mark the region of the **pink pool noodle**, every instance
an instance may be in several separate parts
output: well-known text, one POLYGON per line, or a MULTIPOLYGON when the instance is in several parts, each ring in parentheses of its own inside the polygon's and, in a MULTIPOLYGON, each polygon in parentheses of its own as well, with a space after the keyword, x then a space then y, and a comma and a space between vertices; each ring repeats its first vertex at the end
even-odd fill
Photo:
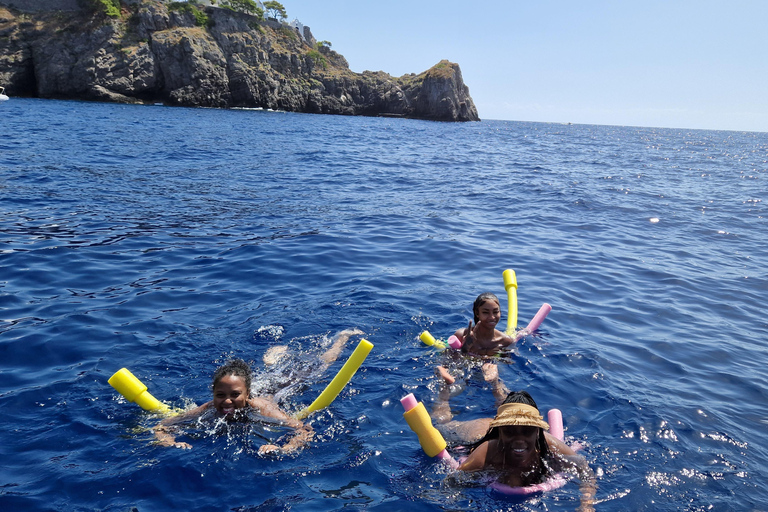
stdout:
POLYGON ((455 335, 451 335, 447 340, 447 344, 453 349, 457 350, 461 348, 462 346, 462 342, 455 335))
POLYGON ((553 436, 562 441, 564 440, 564 434, 562 418, 562 414, 560 410, 556 409, 551 409, 548 413, 548 422, 550 426, 549 432, 553 436))
POLYGON ((412 409, 417 406, 418 402, 413 393, 410 393, 401 399, 401 403, 405 411, 408 411, 412 409))
POLYGON ((548 303, 544 303, 531 321, 525 329, 530 333, 534 332, 542 323, 551 310, 552 308, 548 303))

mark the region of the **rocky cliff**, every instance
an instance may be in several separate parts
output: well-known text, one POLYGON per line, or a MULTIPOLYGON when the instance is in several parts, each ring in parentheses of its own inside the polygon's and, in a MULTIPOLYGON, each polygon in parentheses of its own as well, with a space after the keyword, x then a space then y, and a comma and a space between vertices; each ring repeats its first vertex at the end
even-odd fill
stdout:
POLYGON ((290 26, 217 7, 181 8, 153 0, 141 0, 130 5, 123 4, 122 14, 115 18, 83 12, 43 12, 25 13, 0 6, 0 82, 11 96, 78 99, 120 102, 161 102, 171 105, 215 107, 257 107, 298 112, 372 116, 383 115, 446 121, 471 121, 480 119, 458 65, 444 60, 423 73, 395 78, 383 72, 352 73, 343 56, 324 46, 317 47, 308 30, 303 36, 290 26))

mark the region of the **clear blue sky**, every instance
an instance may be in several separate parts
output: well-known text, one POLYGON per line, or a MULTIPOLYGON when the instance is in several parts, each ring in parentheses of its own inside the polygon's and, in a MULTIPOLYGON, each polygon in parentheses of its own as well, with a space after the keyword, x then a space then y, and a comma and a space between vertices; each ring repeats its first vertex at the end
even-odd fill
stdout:
POLYGON ((386 2, 365 0, 283 0, 290 21, 296 18, 310 27, 317 40, 330 40, 333 49, 345 56, 354 72, 382 70, 394 76, 425 71, 443 58, 458 63, 482 119, 759 131, 768 132, 768 0, 648 0, 636 1, 612 0, 500 0, 480 1, 390 0, 386 2))

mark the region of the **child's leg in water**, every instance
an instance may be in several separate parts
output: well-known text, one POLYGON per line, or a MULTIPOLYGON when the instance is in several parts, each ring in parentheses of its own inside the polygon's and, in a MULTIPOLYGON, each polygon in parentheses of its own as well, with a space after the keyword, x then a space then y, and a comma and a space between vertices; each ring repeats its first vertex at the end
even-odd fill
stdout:
POLYGON ((449 403, 450 395, 451 394, 450 385, 454 383, 455 379, 449 375, 446 369, 439 365, 436 369, 436 373, 442 377, 445 381, 441 386, 439 391, 437 400, 432 410, 431 415, 438 424, 446 423, 452 420, 452 414, 449 403))
MULTIPOLYGON (((326 366, 337 359, 349 338, 353 335, 360 334, 365 334, 360 329, 348 329, 338 333, 331 348, 319 357, 326 366)), ((278 363, 281 359, 287 355, 288 349, 288 345, 277 345, 269 348, 265 353, 263 357, 263 361, 265 365, 270 366, 278 363)))
POLYGON ((337 359, 349 338, 354 335, 365 334, 360 330, 355 328, 353 329, 346 329, 337 334, 336 338, 330 349, 320 356, 324 364, 329 365, 337 359))
POLYGON ((497 408, 506 398, 509 393, 509 391, 500 378, 497 363, 489 362, 482 365, 482 370, 485 381, 491 384, 492 388, 492 392, 496 401, 497 408))
MULTIPOLYGON (((436 427, 450 444, 470 444, 479 441, 486 433, 493 418, 482 418, 466 421, 461 421, 453 420, 453 415, 450 406, 449 401, 451 393, 450 385, 455 379, 449 375, 450 381, 447 378, 439 391, 437 400, 430 414, 436 423, 436 427)), ((443 376, 442 370, 447 376, 447 371, 442 367, 438 367, 437 373, 443 376)))
POLYGON ((443 378, 448 385, 452 384, 455 382, 455 378, 452 376, 450 374, 446 368, 442 366, 437 366, 436 369, 436 373, 440 375, 439 376, 443 378))

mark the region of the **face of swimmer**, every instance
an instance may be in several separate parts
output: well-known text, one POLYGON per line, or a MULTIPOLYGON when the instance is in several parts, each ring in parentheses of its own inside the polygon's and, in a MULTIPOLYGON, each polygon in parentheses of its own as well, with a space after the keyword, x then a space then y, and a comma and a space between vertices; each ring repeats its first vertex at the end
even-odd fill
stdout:
POLYGON ((507 460, 521 466, 526 466, 533 463, 538 456, 537 443, 539 436, 539 428, 532 426, 503 426, 499 428, 499 440, 500 444, 506 452, 507 460))
POLYGON ((491 328, 495 328, 501 317, 501 312, 499 303, 491 299, 488 299, 478 306, 476 312, 478 323, 482 323, 491 328))
POLYGON ((218 415, 223 417, 232 418, 236 410, 246 407, 248 398, 248 392, 243 378, 235 375, 225 375, 216 384, 213 389, 213 405, 216 410, 218 415))

